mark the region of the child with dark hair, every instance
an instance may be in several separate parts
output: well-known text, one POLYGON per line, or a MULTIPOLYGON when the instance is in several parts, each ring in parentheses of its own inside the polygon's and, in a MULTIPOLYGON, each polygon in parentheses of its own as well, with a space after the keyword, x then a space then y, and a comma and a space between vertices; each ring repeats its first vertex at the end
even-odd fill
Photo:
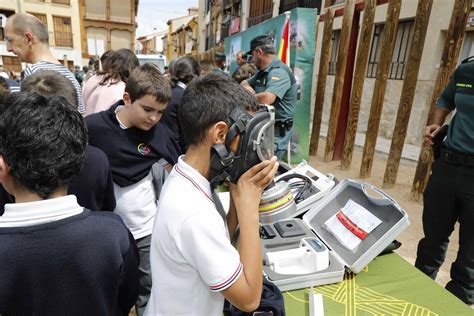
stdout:
POLYGON ((172 131, 174 139, 184 153, 186 147, 186 143, 182 132, 178 115, 178 111, 181 99, 186 87, 192 80, 200 75, 200 67, 198 62, 192 57, 188 56, 185 56, 180 58, 174 63, 171 75, 172 97, 162 118, 161 122, 167 125, 168 128, 172 131))
POLYGON ((113 104, 121 99, 129 76, 134 69, 139 66, 139 61, 135 54, 130 50, 126 48, 111 52, 104 56, 103 69, 86 81, 83 88, 83 95, 86 111, 86 116, 95 113, 106 110, 113 104))
POLYGON ((258 208, 262 191, 271 181, 278 167, 276 156, 251 168, 240 177, 237 184, 229 184, 231 199, 231 206, 224 221, 219 212, 210 183, 211 177, 211 148, 217 144, 224 144, 230 127, 230 114, 236 107, 251 108, 256 107, 256 99, 230 78, 217 72, 195 79, 188 85, 184 93, 179 111, 179 116, 188 147, 185 156, 180 157, 163 187, 161 194, 152 237, 151 259, 153 284, 151 297, 145 315, 221 315, 225 298, 242 311, 254 311, 260 303, 262 287, 262 260, 260 249, 258 208), (229 237, 235 230, 240 224, 240 235, 239 252, 232 246, 229 237))
POLYGON ((10 92, 10 87, 6 79, 0 76, 0 112, 1 112, 4 106, 5 99, 10 95, 11 91, 10 92))
POLYGON ((93 212, 80 206, 73 195, 67 195, 67 186, 81 172, 87 141, 87 134, 82 117, 64 97, 47 98, 34 93, 20 93, 0 117, 0 181, 5 189, 16 198, 16 204, 6 204, 4 213, 0 220, 0 315, 127 315, 137 295, 138 281, 138 254, 132 236, 118 215, 107 212, 93 212))
POLYGON ((149 260, 149 253, 152 229, 156 210, 156 203, 157 197, 153 186, 152 166, 159 161, 164 161, 169 165, 176 164, 180 152, 172 137, 171 133, 165 125, 158 123, 171 97, 171 89, 168 79, 161 75, 156 67, 150 64, 146 64, 135 69, 129 77, 122 100, 111 106, 109 110, 90 115, 85 119, 88 128, 90 144, 103 150, 109 158, 113 178, 115 195, 117 202, 115 213, 119 214, 134 236, 140 253, 140 294, 136 304, 137 314, 141 315, 148 300, 151 283, 149 260))
POLYGON ((212 61, 206 60, 201 60, 200 63, 201 72, 201 76, 207 75, 213 71, 213 66, 211 62, 212 61))
MULTIPOLYGON (((94 211, 114 211, 116 204, 111 173, 108 159, 102 150, 93 146, 87 145, 84 163, 84 167, 78 177, 72 181, 68 189, 68 194, 73 194, 77 197, 79 205, 94 211)), ((43 96, 64 96, 71 104, 77 108, 77 95, 73 85, 63 76, 53 71, 47 70, 41 70, 26 78, 22 83, 21 92, 35 92, 43 96)))
POLYGON ((39 70, 33 74, 23 80, 21 87, 21 92, 35 92, 43 96, 49 97, 50 96, 61 96, 67 99, 72 106, 77 106, 77 93, 72 84, 65 78, 56 72, 51 70, 39 70))

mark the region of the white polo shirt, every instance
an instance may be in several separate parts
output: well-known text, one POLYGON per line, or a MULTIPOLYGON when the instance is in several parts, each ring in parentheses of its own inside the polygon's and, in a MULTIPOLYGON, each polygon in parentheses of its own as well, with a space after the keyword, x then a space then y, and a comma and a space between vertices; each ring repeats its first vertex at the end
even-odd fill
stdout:
POLYGON ((114 213, 118 214, 123 220, 128 229, 130 230, 133 235, 135 240, 148 236, 152 233, 154 219, 156 212, 156 197, 153 184, 153 177, 151 171, 145 178, 144 178, 138 182, 125 187, 121 187, 114 182, 114 192, 116 199, 116 206, 114 213))
POLYGON ((238 251, 231 245, 226 227, 213 202, 209 181, 185 162, 181 156, 164 185, 160 195, 157 213, 153 230, 150 257, 153 282, 151 295, 144 315, 222 315, 224 298, 220 292, 233 284, 239 277, 243 269, 238 251))

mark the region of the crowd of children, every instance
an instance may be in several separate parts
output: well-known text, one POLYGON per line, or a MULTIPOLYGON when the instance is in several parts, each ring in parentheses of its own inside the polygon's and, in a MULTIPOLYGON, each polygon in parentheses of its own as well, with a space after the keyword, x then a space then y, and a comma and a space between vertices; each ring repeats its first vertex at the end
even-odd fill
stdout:
MULTIPOLYGON (((190 57, 180 58, 170 69, 169 78, 161 74, 158 68, 150 64, 139 66, 135 56, 128 49, 110 53, 103 71, 84 82, 83 99, 76 85, 53 61, 31 60, 42 67, 30 72, 22 82, 20 92, 10 93, 7 84, 0 94, 0 267, 0 315, 46 314, 51 315, 127 315, 134 305, 137 315, 221 315, 225 298, 240 310, 253 311, 259 305, 262 288, 262 261, 258 245, 258 208, 261 192, 270 182, 279 166, 275 158, 260 163, 244 173, 236 184, 229 184, 231 206, 224 221, 217 209, 216 195, 210 184, 211 147, 224 143, 230 126, 229 115, 234 108, 254 108, 257 100, 236 82, 224 74, 215 72, 202 76, 198 62, 190 57), (241 233, 239 251, 231 245, 229 237, 239 224, 241 233), (84 99, 86 111, 82 117, 84 99)), ((34 45, 37 22, 30 15, 20 14, 7 21, 10 49, 28 58, 22 35, 34 45), (16 24, 27 21, 20 27, 16 24)))

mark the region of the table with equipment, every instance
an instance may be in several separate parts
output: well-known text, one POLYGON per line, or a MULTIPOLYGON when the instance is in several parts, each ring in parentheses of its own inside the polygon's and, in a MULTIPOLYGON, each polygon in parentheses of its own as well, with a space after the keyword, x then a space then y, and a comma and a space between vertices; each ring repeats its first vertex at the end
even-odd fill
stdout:
MULTIPOLYGON (((425 316, 440 315, 474 315, 474 311, 434 281, 419 271, 395 252, 377 257, 358 274, 345 272, 343 282, 314 287, 314 292, 323 294, 323 303, 324 315, 344 315, 348 316, 357 315, 421 315, 425 316)), ((287 316, 295 316, 310 315, 309 300, 309 287, 301 290, 288 291, 283 293, 287 316)))
POLYGON ((367 183, 355 180, 345 179, 338 183, 331 175, 324 175, 304 162, 277 177, 274 185, 264 192, 260 206, 260 230, 264 275, 283 292, 287 316, 357 315, 418 315, 422 316, 441 315, 474 315, 474 311, 437 283, 422 273, 392 250, 397 248, 395 239, 409 224, 408 216, 398 203, 381 190, 367 183), (351 242, 353 235, 361 240, 356 243, 351 242), (336 230, 335 222, 340 228, 336 230))

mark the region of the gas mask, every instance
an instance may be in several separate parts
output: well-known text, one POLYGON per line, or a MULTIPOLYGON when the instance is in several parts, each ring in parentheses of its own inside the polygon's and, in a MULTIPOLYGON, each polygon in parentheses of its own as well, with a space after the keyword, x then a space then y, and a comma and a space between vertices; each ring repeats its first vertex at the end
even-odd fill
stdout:
POLYGON ((255 165, 262 161, 271 159, 274 154, 274 134, 275 112, 273 106, 263 105, 255 113, 249 113, 239 106, 233 109, 229 116, 230 126, 224 144, 217 144, 212 147, 211 152, 211 168, 210 172, 211 186, 215 188, 226 181, 237 182, 241 175, 255 165), (236 152, 233 152, 230 148, 231 142, 238 136, 240 136, 236 152))

